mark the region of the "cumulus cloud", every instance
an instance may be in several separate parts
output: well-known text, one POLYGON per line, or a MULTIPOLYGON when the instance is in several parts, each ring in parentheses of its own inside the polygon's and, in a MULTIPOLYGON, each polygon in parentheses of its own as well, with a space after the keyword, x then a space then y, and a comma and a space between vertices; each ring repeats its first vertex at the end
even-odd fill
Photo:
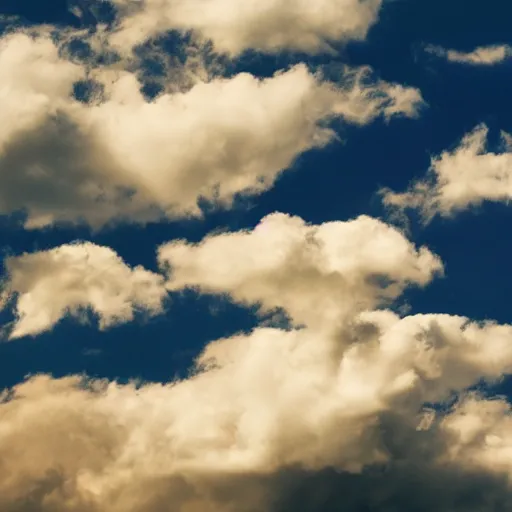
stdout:
MULTIPOLYGON (((298 218, 278 213, 265 218, 254 230, 208 236, 200 245, 174 242, 159 249, 159 263, 170 271, 167 286, 174 291, 191 285, 203 291, 229 294, 236 301, 284 309, 301 328, 261 328, 208 343, 186 379, 165 384, 121 384, 72 376, 60 379, 39 375, 4 392, 0 399, 0 508, 8 512, 31 510, 43 512, 227 512, 345 510, 357 512, 364 506, 446 512, 506 508, 511 504, 512 462, 509 447, 509 405, 502 401, 490 401, 464 392, 480 382, 494 383, 512 371, 512 326, 435 314, 402 317, 381 307, 399 296, 407 285, 426 285, 442 268, 440 260, 425 248, 415 248, 397 229, 365 216, 349 221, 310 225, 298 218), (305 498, 297 501, 304 489, 310 489, 305 498)), ((84 246, 73 246, 11 261, 10 279, 20 291, 19 305, 32 289, 32 305, 44 311, 55 296, 68 298, 58 311, 80 304, 90 305, 108 321, 132 315, 132 301, 154 310, 160 309, 164 279, 139 269, 130 270, 109 249, 94 247, 91 265, 86 262, 84 246), (90 270, 107 268, 101 276, 90 270)))
POLYGON ((350 83, 346 88, 319 81, 303 64, 268 79, 260 80, 249 74, 243 73, 231 79, 220 79, 197 85, 185 94, 163 95, 150 104, 144 101, 138 90, 138 84, 129 75, 114 84, 110 101, 90 110, 87 119, 94 125, 114 156, 151 196, 170 215, 200 214, 197 202, 199 197, 228 204, 237 193, 257 193, 270 187, 281 171, 290 167, 298 155, 312 148, 326 146, 336 135, 325 123, 338 116, 352 123, 365 124, 381 115, 387 118, 397 114, 414 116, 422 98, 417 91, 385 83, 364 85, 362 73, 350 77, 350 83))
MULTIPOLYGON (((389 311, 356 314, 344 336, 326 336, 309 329, 290 331, 267 329, 211 343, 198 360, 195 374, 183 381, 165 385, 150 384, 140 387, 72 378, 56 380, 40 375, 6 393, 0 409, 0 502, 3 510, 138 512, 142 511, 284 511, 309 475, 316 476, 316 496, 323 490, 322 473, 336 469, 335 509, 359 511, 361 503, 377 505, 404 503, 398 510, 430 510, 406 492, 409 479, 421 478, 420 490, 436 489, 436 511, 477 510, 492 499, 511 504, 512 459, 510 454, 509 407, 505 402, 490 402, 474 397, 462 400, 425 426, 423 403, 442 401, 482 378, 495 379, 512 368, 512 327, 472 323, 463 318, 440 315, 413 316, 401 319, 389 311), (352 479, 354 485, 349 493, 342 491, 352 479), (474 489, 477 495, 475 502, 467 499, 474 489)), ((330 510, 323 501, 313 504, 311 496, 293 510, 330 510)))
POLYGON ((260 304, 264 311, 283 308, 297 324, 331 325, 356 308, 371 308, 396 298, 408 284, 425 285, 442 269, 442 262, 425 247, 417 249, 399 231, 375 219, 365 216, 345 222, 331 222, 318 225, 309 225, 299 218, 276 212, 264 218, 253 230, 209 236, 199 244, 175 241, 160 247, 158 257, 161 266, 168 269, 169 275, 167 285, 170 290, 179 290, 188 287, 195 287, 206 293, 228 293, 238 302, 253 304, 260 304))
POLYGON ((475 48, 473 51, 467 52, 463 52, 451 49, 447 49, 437 46, 427 46, 426 51, 432 54, 445 59, 451 62, 470 65, 493 65, 498 64, 504 61, 512 55, 512 48, 507 45, 489 45, 475 48))
POLYGON ((67 102, 74 83, 84 77, 84 71, 80 66, 60 58, 57 46, 47 37, 41 37, 35 40, 27 35, 14 34, 0 38, 0 106, 4 121, 0 130, 0 152, 4 152, 7 143, 15 136, 37 126, 48 116, 55 115, 67 102))
POLYGON ((112 43, 120 48, 131 47, 158 33, 173 29, 184 31, 193 30, 201 36, 212 41, 218 51, 237 55, 248 49, 254 49, 269 53, 274 53, 284 50, 292 50, 314 53, 331 51, 330 42, 365 39, 370 28, 377 20, 382 0, 319 0, 313 3, 302 0, 265 0, 241 3, 236 0, 187 0, 143 0, 139 2, 128 0, 111 0, 119 9, 121 15, 120 30, 112 36, 112 43))
POLYGON ((491 400, 480 400, 476 395, 471 395, 455 407, 454 413, 443 419, 442 427, 457 441, 445 456, 449 461, 461 457, 466 465, 481 468, 491 472, 504 472, 510 475, 512 471, 512 412, 510 404, 504 398, 498 398, 491 400))
MULTIPOLYGON (((164 384, 111 382, 77 377, 36 376, 0 394, 0 511, 7 512, 252 512, 397 510, 472 512, 512 510, 512 445, 510 404, 503 399, 489 400, 467 390, 483 383, 493 384, 512 372, 512 326, 441 314, 400 316, 390 310, 408 286, 424 286, 443 271, 442 261, 426 247, 416 247, 399 230, 369 216, 312 226, 300 218, 278 213, 267 216, 252 230, 210 235, 197 244, 177 240, 159 247, 158 262, 163 275, 128 266, 113 250, 85 242, 7 258, 1 306, 15 308, 11 339, 48 331, 67 314, 81 319, 87 310, 98 316, 100 329, 133 319, 137 312, 161 314, 167 293, 195 287, 201 293, 225 294, 238 303, 259 307, 262 312, 285 311, 292 323, 287 329, 261 328, 208 343, 186 378, 164 384)), ((226 206, 239 194, 263 193, 304 151, 325 146, 338 137, 328 123, 335 118, 357 125, 397 115, 415 116, 422 101, 418 90, 369 79, 369 69, 346 70, 339 84, 327 81, 300 65, 261 80, 245 72, 230 78, 211 77, 183 91, 165 91, 151 101, 143 96, 137 74, 111 66, 78 65, 48 36, 17 33, 0 39, 0 107, 8 120, 0 128, 0 213, 26 209, 28 229, 60 222, 86 222, 97 228, 119 218, 141 221, 201 214, 201 199, 226 206), (73 98, 76 83, 91 81, 99 92, 86 103, 73 98)), ((114 39, 129 46, 170 28, 193 31, 234 56, 248 47, 270 52, 286 49, 320 53, 333 41, 363 39, 377 16, 380 0, 265 1, 261 2, 152 0, 132 4, 117 0, 123 22, 114 39)), ((486 153, 486 128, 480 127, 464 138, 459 147, 433 160, 430 181, 413 184, 406 194, 386 194, 388 204, 417 206, 425 212, 451 212, 493 197, 496 182, 508 181, 510 138, 503 134, 504 154, 486 153), (476 168, 489 169, 483 179, 476 168)))
POLYGON ((256 194, 270 188, 281 172, 291 167, 300 154, 313 148, 323 147, 337 137, 329 125, 330 119, 339 118, 354 124, 366 124, 380 116, 388 119, 396 115, 415 116, 422 101, 419 91, 386 82, 370 80, 368 69, 348 70, 340 84, 324 81, 300 65, 266 79, 259 79, 248 73, 196 83, 189 91, 162 94, 151 102, 141 94, 141 84, 132 72, 103 68, 86 70, 62 57, 49 37, 14 34, 5 38, 0 49, 2 104, 13 123, 4 123, 0 131, 0 212, 7 213, 21 209, 27 212, 26 228, 35 228, 58 222, 86 222, 96 228, 118 219, 128 219, 142 222, 167 216, 171 218, 202 214, 197 202, 204 200, 227 206, 240 194, 256 194), (75 100, 72 95, 74 83, 85 78, 94 80, 102 94, 87 103, 75 100))
POLYGON ((426 178, 413 182, 406 192, 398 193, 386 189, 382 191, 384 203, 389 206, 401 209, 408 208, 415 208, 419 210, 426 221, 431 220, 436 214, 447 217, 473 206, 478 206, 484 201, 507 202, 512 196, 512 148, 510 134, 501 132, 501 152, 491 152, 487 146, 488 129, 486 125, 479 125, 471 132, 466 134, 455 149, 443 152, 440 156, 433 158, 430 170, 426 178))
POLYGON ((131 268, 111 249, 86 242, 72 245, 64 245, 54 249, 6 258, 4 265, 7 274, 3 284, 4 307, 14 300, 14 310, 16 318, 10 334, 11 339, 37 334, 49 330, 66 315, 82 317, 85 310, 89 310, 98 316, 101 328, 106 328, 116 324, 132 320, 136 311, 141 311, 151 315, 160 314, 163 310, 163 303, 166 293, 162 277, 139 267, 131 268))

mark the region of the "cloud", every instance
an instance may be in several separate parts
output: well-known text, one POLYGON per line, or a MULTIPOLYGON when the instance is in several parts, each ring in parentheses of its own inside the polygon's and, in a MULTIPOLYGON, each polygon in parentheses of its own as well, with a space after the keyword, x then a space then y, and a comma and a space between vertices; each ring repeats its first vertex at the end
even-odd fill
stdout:
POLYGON ((208 237, 200 244, 194 245, 179 241, 160 246, 158 253, 159 266, 171 271, 169 279, 138 267, 132 269, 111 249, 90 243, 64 245, 50 250, 10 257, 5 260, 4 308, 14 300, 15 321, 10 338, 33 335, 49 330, 67 314, 80 317, 87 308, 99 316, 101 328, 132 320, 136 309, 153 315, 161 313, 167 291, 178 291, 191 286, 210 293, 229 293, 234 300, 250 305, 257 304, 267 313, 281 307, 295 323, 335 328, 348 316, 361 309, 387 304, 400 295, 405 287, 412 284, 423 286, 443 270, 441 261, 426 248, 417 249, 398 231, 377 220, 363 216, 351 221, 326 223, 319 226, 307 225, 302 219, 281 214, 274 214, 264 218, 252 232, 245 231, 208 237))
POLYGON ((507 45, 493 45, 478 47, 470 52, 463 52, 451 49, 448 50, 438 46, 427 46, 425 50, 429 53, 445 59, 451 62, 472 65, 493 65, 498 64, 504 61, 512 55, 512 48, 507 45))
POLYGON ((261 305, 265 312, 282 307, 297 324, 331 325, 356 308, 370 308, 397 298, 408 284, 425 285, 442 269, 442 262, 426 248, 417 249, 400 232, 378 220, 365 216, 346 222, 331 222, 318 225, 309 225, 299 218, 276 212, 264 218, 253 230, 209 236, 199 244, 176 241, 160 246, 158 256, 160 266, 168 269, 169 275, 167 285, 170 290, 179 290, 188 287, 196 287, 206 293, 227 293, 238 302, 261 305))
POLYGON ((387 119, 397 115, 415 117, 423 101, 418 90, 371 79, 369 69, 347 70, 340 84, 325 81, 309 72, 305 65, 299 65, 266 79, 259 79, 248 73, 197 83, 185 92, 163 93, 150 102, 141 94, 141 84, 133 73, 113 68, 92 68, 87 70, 61 57, 49 37, 14 34, 3 40, 0 50, 0 86, 7 90, 1 99, 12 122, 3 124, 0 130, 0 211, 7 214, 24 208, 27 215, 26 228, 35 228, 59 222, 86 222, 96 229, 117 220, 145 221, 201 215, 199 201, 204 200, 226 207, 240 194, 258 194, 271 187, 281 172, 291 167, 299 155, 311 149, 323 147, 337 137, 328 122, 336 118, 361 126, 380 116, 387 119), (92 81, 99 92, 88 104, 73 98, 73 85, 86 79, 92 81))
MULTIPOLYGON (((4 392, 0 399, 0 508, 8 512, 36 510, 43 512, 226 512, 346 510, 355 512, 363 507, 450 511, 480 510, 489 503, 506 508, 511 504, 512 464, 509 430, 509 404, 465 393, 467 389, 483 382, 494 384, 512 371, 512 326, 440 314, 401 316, 381 307, 398 298, 407 285, 425 285, 443 269, 440 260, 425 248, 416 248, 397 229, 365 216, 349 221, 309 225, 299 218, 276 213, 263 219, 254 230, 210 236, 197 245, 177 241, 159 248, 159 263, 170 271, 167 287, 176 291, 192 285, 205 292, 226 293, 235 300, 271 308, 282 307, 301 328, 259 328, 208 343, 185 379, 164 384, 140 383, 121 384, 75 376, 59 379, 38 375, 4 392), (312 491, 298 504, 302 488, 312 491)), ((18 292, 19 329, 46 328, 68 309, 91 306, 105 323, 131 318, 135 306, 159 312, 165 280, 140 268, 130 269, 110 250, 86 243, 7 260, 11 289, 18 292), (42 310, 46 325, 34 324, 42 310)))
POLYGON ((302 0, 265 0, 240 4, 237 0, 217 0, 206 2, 199 0, 144 0, 136 3, 129 0, 112 0, 121 14, 120 29, 111 39, 114 45, 122 49, 133 46, 159 33, 173 29, 184 31, 193 30, 201 36, 212 41, 217 51, 226 52, 235 56, 248 49, 254 49, 269 53, 290 50, 312 53, 331 51, 330 42, 365 39, 370 28, 377 20, 382 0, 319 0, 313 4, 302 0))
POLYGON ((490 472, 498 472, 502 471, 510 475, 512 470, 512 411, 509 403, 502 398, 490 400, 479 400, 477 396, 470 396, 455 408, 454 413, 443 419, 442 426, 456 441, 454 445, 446 456, 450 461, 458 458, 463 459, 466 465, 484 469, 490 472))
POLYGON ((71 62, 61 59, 56 45, 47 37, 42 37, 34 39, 24 34, 11 34, 0 38, 0 87, 2 91, 0 98, 0 106, 4 121, 0 130, 0 151, 5 151, 6 144, 15 136, 37 126, 48 116, 53 115, 67 103, 69 97, 72 92, 73 84, 84 77, 84 70, 79 66, 71 62))
MULTIPOLYGON (((98 316, 100 329, 133 319, 137 312, 161 314, 166 294, 192 287, 203 293, 226 294, 235 302, 259 306, 261 311, 283 310, 292 321, 288 329, 262 328, 209 342, 186 378, 165 384, 112 382, 78 377, 35 376, 0 394, 0 511, 8 512, 250 512, 401 510, 452 512, 512 509, 512 446, 510 405, 505 399, 489 400, 467 389, 497 382, 512 372, 512 326, 441 314, 400 316, 390 310, 408 286, 425 286, 444 269, 441 260, 426 247, 416 247, 397 229, 370 217, 312 225, 297 217, 279 213, 266 216, 254 229, 208 236, 198 244, 174 241, 159 247, 158 262, 165 276, 127 265, 113 250, 85 242, 5 259, 4 306, 14 304, 13 338, 48 331, 67 314, 81 319, 86 309, 98 316)), ((415 116, 422 101, 418 90, 369 79, 369 69, 346 70, 339 84, 327 81, 300 65, 262 80, 244 72, 231 78, 210 77, 186 90, 164 92, 149 102, 134 72, 76 64, 49 36, 15 34, 0 40, 0 104, 8 122, 0 128, 0 213, 26 209, 28 229, 60 222, 86 222, 97 228, 119 219, 141 221, 199 215, 201 199, 228 207, 238 194, 261 194, 305 151, 323 147, 338 137, 329 124, 335 118, 358 125, 397 115, 415 116), (92 83, 98 93, 84 103, 72 95, 77 83, 92 83)), ((249 5, 219 0, 208 4, 146 1, 140 12, 126 13, 120 36, 142 27, 141 39, 166 28, 193 29, 233 55, 250 47, 270 52, 283 48, 322 52, 332 40, 362 39, 376 18, 380 1, 326 1, 314 4, 278 1, 249 5)), ((386 194, 390 203, 410 202, 426 211, 448 211, 479 202, 505 175, 511 141, 503 134, 504 154, 486 153, 486 128, 481 126, 453 150, 432 161, 431 182, 413 184, 407 194, 386 194), (486 181, 470 166, 489 168, 486 181)))
POLYGON ((511 504, 512 459, 510 452, 509 404, 474 397, 462 398, 445 412, 439 412, 425 428, 423 403, 442 401, 482 378, 496 379, 512 367, 512 327, 472 323, 463 318, 440 315, 413 316, 401 319, 389 311, 355 314, 343 336, 326 336, 313 330, 284 331, 276 329, 257 329, 253 333, 212 342, 198 360, 195 373, 186 380, 169 384, 126 385, 69 377, 58 380, 43 376, 35 377, 6 393, 0 409, 0 504, 3 510, 37 510, 44 512, 232 511, 330 510, 329 502, 355 512, 365 503, 407 510, 431 510, 406 489, 435 490, 434 497, 425 492, 419 494, 439 511, 477 510, 490 501, 511 504), (308 485, 312 495, 297 505, 297 492, 308 485), (322 492, 335 493, 324 504, 322 492), (328 475, 338 484, 334 491, 328 475))
POLYGON ((228 79, 220 79, 198 84, 187 93, 161 96, 151 103, 145 102, 138 91, 138 84, 129 75, 119 80, 112 88, 111 100, 88 111, 88 119, 97 128, 97 132, 117 160, 122 161, 126 171, 141 184, 137 187, 147 191, 152 199, 171 216, 200 215, 197 201, 200 197, 227 204, 239 193, 254 194, 270 188, 279 174, 291 166, 298 155, 312 148, 326 146, 336 135, 326 124, 331 119, 339 117, 356 124, 366 124, 380 115, 390 117, 396 114, 414 115, 422 97, 415 91, 384 83, 364 87, 361 75, 354 76, 346 89, 330 83, 321 82, 301 64, 287 71, 261 81, 246 72, 228 79))
POLYGON ((396 193, 387 189, 382 191, 384 204, 398 209, 415 208, 419 210, 426 221, 430 221, 435 215, 447 217, 473 206, 479 206, 483 201, 506 202, 512 197, 512 154, 509 134, 502 132, 501 137, 502 152, 496 153, 487 149, 488 129, 486 125, 479 125, 471 132, 465 135, 456 148, 450 151, 445 151, 438 157, 433 158, 430 170, 426 178, 413 182, 405 193, 396 193))
POLYGON ((77 317, 83 316, 84 310, 90 310, 98 316, 101 328, 106 328, 116 324, 132 320, 136 311, 142 311, 150 315, 162 313, 164 299, 166 295, 162 277, 139 267, 129 268, 115 252, 108 248, 86 242, 78 244, 61 246, 50 250, 10 257, 5 260, 6 277, 3 285, 4 307, 14 298, 16 319, 10 334, 11 339, 29 335, 33 336, 50 329, 66 315, 77 317))

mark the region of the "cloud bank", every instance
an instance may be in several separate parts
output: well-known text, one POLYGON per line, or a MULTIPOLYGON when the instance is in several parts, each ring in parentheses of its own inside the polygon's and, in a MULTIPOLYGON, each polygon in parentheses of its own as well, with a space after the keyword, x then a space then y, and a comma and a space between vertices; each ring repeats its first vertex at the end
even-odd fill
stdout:
MULTIPOLYGON (((166 297, 192 287, 199 293, 221 294, 263 313, 283 312, 290 320, 288 328, 261 327, 208 343, 185 378, 167 383, 116 383, 79 376, 34 376, 0 394, 0 508, 1 512, 329 512, 339 511, 500 512, 512 509, 512 406, 503 398, 487 399, 481 390, 512 373, 512 326, 441 314, 401 316, 395 312, 407 287, 427 285, 444 271, 441 259, 426 247, 417 247, 399 230, 370 217, 312 225, 297 217, 274 212, 253 229, 207 236, 202 242, 170 241, 157 249, 160 274, 127 265, 113 250, 86 242, 6 258, 2 305, 15 308, 11 339, 51 330, 65 315, 82 319, 86 310, 98 316, 100 329, 133 320, 137 313, 162 314, 166 297)), ((324 147, 338 138, 331 121, 365 125, 378 118, 415 117, 423 101, 418 90, 373 79, 368 68, 346 69, 338 82, 328 81, 301 64, 263 79, 250 74, 196 77, 189 88, 167 87, 152 100, 143 95, 141 79, 129 65, 134 45, 173 28, 234 57, 249 49, 270 53, 287 50, 314 54, 333 50, 330 44, 363 39, 378 17, 381 0, 265 0, 250 3, 231 0, 115 0, 121 18, 113 33, 98 28, 95 42, 123 50, 122 60, 112 65, 78 61, 46 30, 8 34, 0 39, 0 108, 6 120, 0 128, 0 214, 25 210, 27 229, 63 222, 84 222, 97 229, 118 220, 141 222, 201 215, 201 201, 227 207, 239 196, 263 193, 308 150, 324 147), (79 99, 78 85, 95 93, 79 99)), ((402 194, 384 192, 388 205, 419 208, 425 217, 448 215, 484 200, 508 200, 510 137, 504 133, 502 154, 486 150, 487 128, 481 125, 455 148, 433 159, 430 175, 402 194)), ((468 54, 446 51, 447 59, 486 64, 502 58, 496 49, 485 48, 468 54)))
POLYGON ((398 193, 388 190, 382 190, 384 203, 389 206, 401 209, 412 208, 418 209, 427 223, 436 215, 449 217, 472 206, 478 206, 485 201, 506 202, 512 197, 512 148, 510 134, 501 132, 501 152, 497 153, 488 150, 487 145, 488 129, 486 125, 479 125, 471 132, 465 135, 455 149, 443 152, 440 156, 433 159, 427 178, 412 183, 406 192, 398 193))
MULTIPOLYGON (((192 286, 204 292, 228 294, 234 301, 259 305, 264 309, 282 308, 300 328, 261 328, 208 343, 186 379, 165 384, 120 384, 74 376, 58 379, 39 375, 4 392, 0 402, 0 507, 7 512, 34 510, 43 512, 288 511, 385 509, 454 511, 501 510, 512 505, 512 444, 509 403, 501 399, 490 400, 466 390, 482 382, 495 383, 512 371, 512 326, 440 314, 400 316, 386 308, 410 285, 425 285, 443 269, 440 260, 426 248, 416 248, 398 230, 366 215, 350 221, 309 225, 299 218, 276 213, 263 219, 253 230, 213 235, 198 244, 174 241, 159 248, 158 259, 168 274, 166 287, 173 292, 192 286)), ((106 270, 95 281, 89 267, 84 270, 84 247, 69 246, 44 253, 24 256, 12 262, 12 281, 27 282, 40 307, 48 308, 57 296, 92 304, 100 315, 131 315, 131 297, 154 298, 154 310, 160 308, 164 279, 138 269, 130 270, 109 249, 94 247, 94 268, 106 270), (101 308, 120 293, 124 300, 103 312, 101 308), (85 272, 93 285, 76 287, 85 272), (65 293, 48 295, 48 283, 65 293)))
POLYGON ((482 379, 497 379, 512 366, 512 327, 472 323, 463 318, 440 315, 413 316, 401 319, 389 311, 356 314, 340 334, 330 336, 311 330, 288 331, 265 329, 211 343, 198 360, 196 374, 173 384, 124 385, 71 377, 56 380, 45 376, 34 377, 5 394, 0 410, 0 504, 5 511, 38 510, 42 512, 235 511, 339 510, 359 511, 364 506, 425 510, 434 505, 438 511, 505 510, 511 505, 512 447, 509 404, 501 400, 487 400, 472 394, 459 400, 444 413, 425 408, 422 404, 448 400, 453 392, 459 392, 482 379), (297 500, 308 484, 311 496, 297 500))

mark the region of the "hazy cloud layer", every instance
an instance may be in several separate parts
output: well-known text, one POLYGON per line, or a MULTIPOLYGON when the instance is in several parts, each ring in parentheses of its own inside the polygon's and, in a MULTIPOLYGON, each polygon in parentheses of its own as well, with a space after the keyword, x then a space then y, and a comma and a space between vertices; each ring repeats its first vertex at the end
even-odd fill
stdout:
POLYGON ((152 315, 163 313, 163 301, 166 295, 162 277, 139 267, 129 268, 115 252, 108 248, 86 242, 80 244, 60 246, 54 249, 8 258, 5 262, 6 277, 3 286, 3 295, 4 307, 13 300, 16 319, 10 333, 11 339, 29 335, 36 335, 50 329, 67 314, 84 318, 85 310, 90 310, 98 316, 101 328, 132 320, 136 310, 152 315))
POLYGON ((329 121, 338 118, 354 124, 366 124, 380 116, 388 119, 396 115, 415 116, 422 103, 420 91, 370 79, 367 68, 347 71, 339 84, 325 81, 309 72, 305 65, 298 65, 264 80, 244 72, 231 78, 215 78, 207 82, 199 82, 186 92, 163 93, 151 102, 142 95, 140 83, 132 72, 106 68, 90 69, 87 75, 103 92, 88 104, 73 99, 73 85, 86 77, 86 69, 63 58, 49 37, 14 34, 4 38, 0 47, 0 102, 12 122, 4 123, 0 129, 0 212, 7 213, 21 209, 27 212, 26 228, 40 227, 61 221, 86 222, 97 228, 115 220, 145 221, 165 217, 172 218, 202 214, 197 202, 202 199, 227 207, 238 194, 257 194, 270 188, 280 173, 291 167, 300 154, 313 148, 323 147, 337 136, 329 127, 329 121))
POLYGON ((118 8, 121 15, 120 30, 112 36, 112 43, 121 49, 129 48, 156 34, 173 29, 185 31, 193 30, 201 36, 212 41, 216 50, 236 55, 248 49, 254 49, 274 54, 285 49, 313 53, 331 51, 330 42, 365 39, 369 29, 377 20, 382 0, 318 0, 314 3, 303 0, 264 0, 240 3, 236 0, 144 0, 137 2, 129 0, 111 0, 118 8))
POLYGON ((507 45, 493 45, 489 46, 476 47, 473 51, 468 52, 464 52, 451 49, 446 49, 439 46, 427 46, 425 50, 429 53, 445 59, 449 61, 462 64, 487 66, 501 63, 512 56, 512 48, 507 45))
POLYGON ((473 206, 478 206, 484 201, 508 201, 512 196, 512 154, 511 135, 501 132, 501 152, 492 152, 487 147, 488 127, 481 124, 463 138, 455 149, 446 151, 432 160, 431 167, 425 179, 414 182, 406 192, 398 193, 388 190, 382 191, 384 204, 401 209, 414 208, 419 210, 426 221, 431 220, 436 214, 447 217, 473 206))

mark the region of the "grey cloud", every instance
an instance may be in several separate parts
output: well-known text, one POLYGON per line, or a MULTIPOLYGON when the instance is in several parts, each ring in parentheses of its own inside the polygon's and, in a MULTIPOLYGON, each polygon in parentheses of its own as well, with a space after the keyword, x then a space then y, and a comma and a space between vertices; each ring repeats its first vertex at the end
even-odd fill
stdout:
POLYGON ((96 138, 79 127, 64 112, 53 116, 49 116, 40 124, 16 136, 6 144, 0 157, 0 173, 2 177, 2 186, 0 190, 0 212, 6 214, 22 210, 27 214, 26 227, 33 228, 61 222, 75 223, 83 220, 93 227, 99 227, 118 217, 125 218, 131 213, 141 218, 154 216, 155 212, 139 201, 140 194, 130 190, 130 184, 109 178, 116 173, 106 171, 113 166, 105 149, 96 138))

